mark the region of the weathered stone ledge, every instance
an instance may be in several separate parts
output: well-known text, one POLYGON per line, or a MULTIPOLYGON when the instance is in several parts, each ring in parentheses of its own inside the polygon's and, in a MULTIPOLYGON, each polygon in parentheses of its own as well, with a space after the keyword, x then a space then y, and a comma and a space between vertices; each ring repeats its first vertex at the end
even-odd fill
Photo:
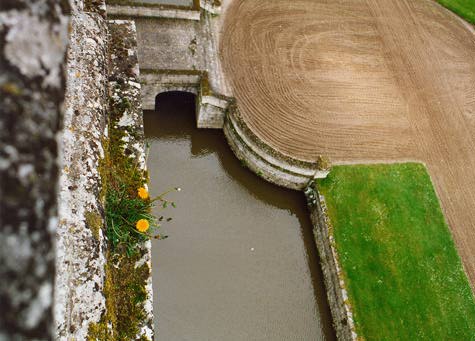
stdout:
POLYGON ((96 7, 84 6, 82 1, 76 0, 73 6, 69 49, 67 57, 67 90, 65 104, 64 130, 62 140, 62 165, 60 181, 59 206, 59 219, 56 248, 57 249, 55 295, 56 339, 65 340, 84 340, 88 333, 89 324, 99 321, 105 310, 105 301, 103 293, 106 244, 103 232, 104 212, 102 193, 102 184, 99 168, 100 161, 104 156, 102 141, 106 135, 107 79, 106 65, 107 31, 104 15, 100 9, 103 3, 96 7))
POLYGON ((153 7, 134 5, 109 5, 107 9, 109 15, 113 17, 141 17, 154 18, 177 19, 194 20, 199 21, 201 16, 200 11, 195 10, 191 9, 187 9, 160 7, 153 7))
POLYGON ((203 10, 213 15, 218 15, 221 11, 221 2, 218 0, 193 0, 193 4, 190 6, 184 6, 160 4, 149 3, 127 0, 107 0, 108 7, 107 10, 109 15, 113 17, 135 17, 158 18, 173 19, 196 20, 201 20, 201 11, 203 10))
MULTIPOLYGON (((101 168, 106 152, 103 145, 108 142, 108 126, 109 98, 128 101, 130 108, 117 123, 125 134, 123 142, 126 154, 136 159, 140 168, 145 170, 144 141, 135 27, 132 22, 113 21, 107 26, 104 3, 100 1, 94 5, 77 0, 73 8, 68 63, 66 106, 59 202, 59 224, 57 236, 57 267, 55 309, 57 339, 64 340, 69 339, 84 340, 89 337, 101 340, 103 335, 114 335, 115 308, 105 299, 118 284, 110 276, 111 263, 105 232, 104 196, 105 192, 101 168), (109 31, 120 32, 113 36, 108 36, 109 31), (109 39, 120 39, 111 43, 109 39)), ((137 263, 129 272, 141 272, 135 278, 146 281, 142 284, 147 295, 145 301, 141 302, 145 316, 136 321, 139 330, 137 338, 153 339, 153 314, 151 272, 151 242, 147 242, 141 247, 137 263), (148 270, 144 279, 144 264, 148 270)))

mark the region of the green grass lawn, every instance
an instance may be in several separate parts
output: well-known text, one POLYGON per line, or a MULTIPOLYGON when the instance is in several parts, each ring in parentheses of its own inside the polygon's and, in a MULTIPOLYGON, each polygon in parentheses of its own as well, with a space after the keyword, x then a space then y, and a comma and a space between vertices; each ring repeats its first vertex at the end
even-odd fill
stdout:
POLYGON ((358 334, 369 340, 475 340, 475 302, 466 276, 446 223, 428 173, 423 165, 414 163, 388 165, 335 166, 326 179, 318 180, 319 191, 325 196, 338 250, 355 319, 358 334))
POLYGON ((475 0, 436 0, 441 4, 451 10, 457 14, 461 17, 475 25, 475 0))

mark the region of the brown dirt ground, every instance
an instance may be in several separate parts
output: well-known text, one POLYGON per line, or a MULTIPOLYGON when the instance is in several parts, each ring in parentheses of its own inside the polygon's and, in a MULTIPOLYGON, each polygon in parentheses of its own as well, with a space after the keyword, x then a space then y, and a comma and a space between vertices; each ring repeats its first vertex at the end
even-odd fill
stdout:
POLYGON ((426 163, 433 180, 471 282, 475 286, 475 37, 468 25, 434 2, 427 0, 235 0, 226 11, 221 42, 221 55, 223 67, 237 101, 240 112, 252 130, 266 142, 283 153, 304 160, 314 160, 318 154, 328 155, 335 163, 387 162, 409 160, 418 160, 426 163))

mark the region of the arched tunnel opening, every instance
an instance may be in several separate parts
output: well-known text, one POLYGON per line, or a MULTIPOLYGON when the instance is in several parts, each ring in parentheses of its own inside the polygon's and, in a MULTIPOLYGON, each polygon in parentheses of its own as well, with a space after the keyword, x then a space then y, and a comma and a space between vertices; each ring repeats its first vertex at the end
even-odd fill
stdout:
POLYGON ((180 193, 171 193, 170 199, 176 202, 177 208, 160 208, 158 213, 172 216, 174 220, 163 225, 161 233, 169 236, 167 240, 154 241, 152 248, 155 328, 159 339, 167 340, 182 339, 244 340, 251 339, 287 340, 314 339, 335 339, 318 256, 304 196, 301 192, 284 189, 266 182, 244 167, 231 151, 221 130, 196 129, 196 94, 180 91, 169 91, 156 96, 156 111, 144 111, 145 132, 150 148, 147 162, 150 178, 150 192, 155 195, 174 187, 183 188, 180 193))
MULTIPOLYGON (((196 122, 196 95, 193 93, 185 91, 166 91, 158 94, 155 99, 155 111, 145 111, 144 118, 155 117, 156 122, 151 124, 160 136, 166 137, 168 135, 180 135, 181 133, 186 131, 190 124, 196 122)), ((149 131, 149 126, 145 125, 146 130, 147 128, 146 135, 149 131)))

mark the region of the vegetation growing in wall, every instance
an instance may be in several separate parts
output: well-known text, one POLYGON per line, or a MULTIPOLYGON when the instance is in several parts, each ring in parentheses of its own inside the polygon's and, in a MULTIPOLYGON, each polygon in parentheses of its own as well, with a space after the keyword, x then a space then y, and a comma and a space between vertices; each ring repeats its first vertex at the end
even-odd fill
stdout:
POLYGON ((326 179, 318 180, 320 192, 325 196, 334 236, 354 315, 358 335, 367 339, 402 340, 456 340, 471 340, 475 335, 475 304, 472 292, 428 174, 424 166, 420 164, 406 164, 359 166, 335 166, 326 179))
POLYGON ((131 107, 127 99, 122 99, 110 106, 115 109, 115 114, 110 115, 110 122, 109 127, 110 137, 107 163, 103 168, 107 186, 105 197, 106 223, 106 233, 112 252, 117 253, 126 252, 129 256, 135 253, 138 246, 145 241, 153 236, 150 232, 150 227, 158 228, 157 220, 150 213, 152 203, 145 188, 147 180, 147 173, 138 165, 138 159, 132 155, 128 155, 124 140, 127 132, 117 127, 117 123, 123 113, 131 107), (147 221, 140 226, 136 226, 141 222, 147 221), (141 196, 139 190, 144 192, 141 196))
MULTIPOLYGON (((146 283, 150 273, 150 269, 147 263, 140 264, 140 260, 144 255, 143 243, 150 238, 165 238, 153 232, 164 218, 151 216, 151 206, 158 202, 164 207, 175 204, 165 199, 163 194, 155 198, 150 198, 145 187, 148 179, 148 173, 140 167, 137 156, 129 149, 126 140, 141 141, 141 136, 135 136, 134 127, 119 127, 117 123, 125 113, 131 109, 131 105, 127 99, 119 98, 111 98, 109 117, 109 138, 104 143, 106 151, 100 167, 102 180, 103 180, 106 217, 106 233, 108 241, 108 247, 104 293, 106 297, 106 313, 99 323, 90 325, 88 340, 135 340, 140 331, 140 327, 146 317, 144 303, 147 299, 146 283)), ((116 89, 120 93, 121 84, 118 84, 116 89)))
POLYGON ((463 18, 475 25, 475 0, 437 0, 437 1, 463 18))
POLYGON ((142 213, 148 214, 146 202, 139 204, 137 189, 143 187, 147 180, 147 174, 137 165, 137 159, 126 155, 124 137, 128 135, 125 130, 117 128, 117 123, 124 112, 130 108, 130 103, 125 99, 117 101, 111 98, 108 129, 110 137, 103 143, 105 150, 105 156, 100 165, 101 176, 103 183, 103 196, 105 200, 106 220, 106 234, 108 238, 108 247, 104 293, 106 297, 106 312, 99 323, 90 325, 89 330, 88 340, 128 340, 135 339, 139 332, 139 327, 144 318, 145 313, 143 303, 147 297, 145 287, 147 278, 150 271, 146 262, 138 270, 134 267, 141 256, 136 247, 146 238, 132 230, 130 225, 132 220, 142 213), (120 220, 125 219, 119 224, 119 219, 128 206, 138 206, 133 214, 125 214, 120 220))
MULTIPOLYGON (((106 296, 106 314, 103 315, 99 323, 90 325, 89 330, 88 340, 113 341, 118 341, 135 340, 140 331, 140 326, 146 315, 143 304, 147 298, 147 292, 145 288, 147 277, 148 279, 150 271, 147 262, 136 268, 136 264, 140 258, 139 254, 137 253, 130 257, 115 253, 116 254, 109 253, 107 254, 108 262, 105 268, 106 275, 104 287, 104 292, 106 296)), ((145 336, 141 336, 140 341, 148 340, 145 336)))

